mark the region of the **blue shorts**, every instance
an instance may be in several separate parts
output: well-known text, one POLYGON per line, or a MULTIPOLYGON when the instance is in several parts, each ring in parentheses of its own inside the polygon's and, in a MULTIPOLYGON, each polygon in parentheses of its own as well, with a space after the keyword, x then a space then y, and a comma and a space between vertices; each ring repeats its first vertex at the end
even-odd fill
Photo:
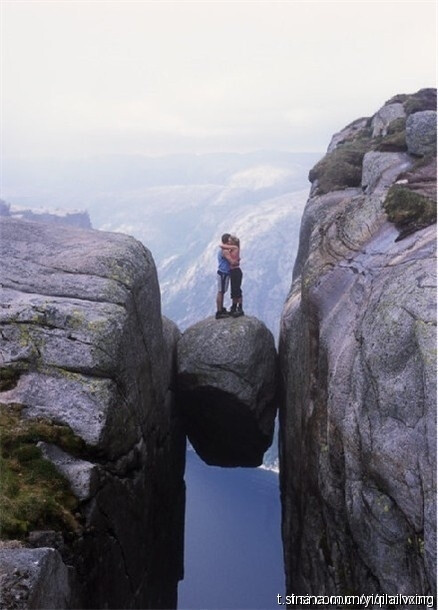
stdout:
POLYGON ((224 294, 227 292, 229 286, 230 280, 230 275, 226 273, 219 271, 217 271, 217 291, 224 294))

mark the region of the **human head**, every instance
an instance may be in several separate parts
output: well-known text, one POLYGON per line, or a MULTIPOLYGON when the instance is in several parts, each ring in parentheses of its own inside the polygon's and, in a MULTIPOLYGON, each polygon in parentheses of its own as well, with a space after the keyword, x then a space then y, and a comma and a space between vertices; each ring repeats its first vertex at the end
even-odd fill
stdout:
POLYGON ((221 238, 221 240, 223 244, 227 244, 229 239, 232 236, 228 233, 224 233, 221 238))
POLYGON ((231 235, 230 234, 228 241, 229 244, 240 246, 240 241, 237 236, 231 235))

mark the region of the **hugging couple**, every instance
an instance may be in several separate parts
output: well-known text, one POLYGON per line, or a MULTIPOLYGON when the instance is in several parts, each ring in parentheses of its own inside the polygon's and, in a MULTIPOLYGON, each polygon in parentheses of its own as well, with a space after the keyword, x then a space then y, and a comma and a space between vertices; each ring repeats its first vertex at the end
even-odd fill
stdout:
POLYGON ((244 315, 242 307, 242 292, 241 288, 242 278, 242 271, 240 268, 240 241, 236 236, 226 233, 221 236, 221 241, 218 252, 218 280, 218 290, 216 300, 216 319, 225 318, 230 316, 237 317, 244 315), (228 289, 231 282, 231 293, 232 305, 229 312, 224 307, 224 296, 228 289))

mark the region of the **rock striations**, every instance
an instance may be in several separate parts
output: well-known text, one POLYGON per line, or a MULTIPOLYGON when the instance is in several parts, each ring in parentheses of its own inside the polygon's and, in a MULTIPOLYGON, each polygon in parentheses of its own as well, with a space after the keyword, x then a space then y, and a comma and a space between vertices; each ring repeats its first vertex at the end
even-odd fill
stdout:
POLYGON ((435 592, 436 491, 435 484, 436 436, 435 408, 436 316, 436 110, 436 90, 423 90, 415 94, 394 97, 370 119, 360 119, 333 137, 328 153, 311 172, 312 189, 302 220, 300 242, 291 289, 282 314, 280 345, 283 398, 280 410, 280 470, 283 513, 283 536, 288 592, 321 594, 384 593, 426 594, 435 592))
MULTIPOLYGON (((185 437, 176 413, 173 391, 176 342, 180 332, 167 320, 162 324, 158 281, 152 255, 140 243, 127 236, 13 219, 1 217, 2 294, 0 314, 0 399, 3 419, 6 423, 19 415, 22 447, 11 448, 5 431, 4 457, 11 470, 3 490, 21 512, 4 517, 11 537, 18 536, 40 549, 2 549, 2 581, 13 594, 12 607, 169 608, 176 606, 177 581, 182 577, 184 498, 185 437), (38 463, 38 452, 50 460, 69 482, 77 502, 72 514, 67 511, 71 504, 61 507, 62 535, 28 530, 59 529, 53 522, 55 512, 37 514, 37 491, 30 487, 26 499, 12 481, 14 470, 38 463), (45 591, 45 603, 33 585, 35 569, 6 570, 36 553, 40 565, 38 586, 45 591), (58 596, 48 589, 47 571, 55 570, 63 584, 58 596), (54 440, 70 437, 70 444, 54 440)), ((49 491, 46 501, 52 505, 58 497, 49 491)))
POLYGON ((241 466, 246 467, 262 465, 264 451, 272 444, 275 415, 278 406, 276 401, 277 359, 273 336, 263 323, 253 317, 244 317, 219 320, 208 318, 192 326, 186 330, 178 344, 178 399, 184 414, 185 426, 189 440, 199 455, 207 464, 228 467, 241 466))

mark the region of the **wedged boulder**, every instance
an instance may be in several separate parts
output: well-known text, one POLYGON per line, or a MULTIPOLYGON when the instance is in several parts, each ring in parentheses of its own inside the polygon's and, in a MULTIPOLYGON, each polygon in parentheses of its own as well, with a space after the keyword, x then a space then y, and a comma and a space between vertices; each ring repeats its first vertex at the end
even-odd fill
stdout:
MULTIPOLYGON (((134 608, 139 607, 170 608, 176 606, 177 584, 182 575, 183 544, 185 438, 174 400, 176 327, 161 320, 159 283, 152 255, 142 244, 128 236, 1 217, 0 240, 2 285, 0 307, 0 416, 11 425, 4 435, 13 451, 36 458, 42 471, 48 470, 42 463, 44 456, 69 483, 76 502, 69 495, 61 510, 38 518, 38 510, 2 516, 3 534, 22 538, 26 544, 35 529, 60 529, 65 541, 60 553, 76 575, 79 590, 72 592, 80 607, 134 608), (26 447, 12 440, 16 428, 27 432, 26 447)), ((38 480, 37 494, 44 484, 38 480)))
POLYGON ((271 333, 263 323, 254 317, 245 316, 240 318, 219 320, 208 318, 188 328, 178 343, 178 401, 183 411, 188 438, 198 454, 207 464, 230 467, 240 466, 255 467, 262 463, 264 453, 272 443, 274 423, 277 407, 276 396, 277 360, 274 339, 271 333))

